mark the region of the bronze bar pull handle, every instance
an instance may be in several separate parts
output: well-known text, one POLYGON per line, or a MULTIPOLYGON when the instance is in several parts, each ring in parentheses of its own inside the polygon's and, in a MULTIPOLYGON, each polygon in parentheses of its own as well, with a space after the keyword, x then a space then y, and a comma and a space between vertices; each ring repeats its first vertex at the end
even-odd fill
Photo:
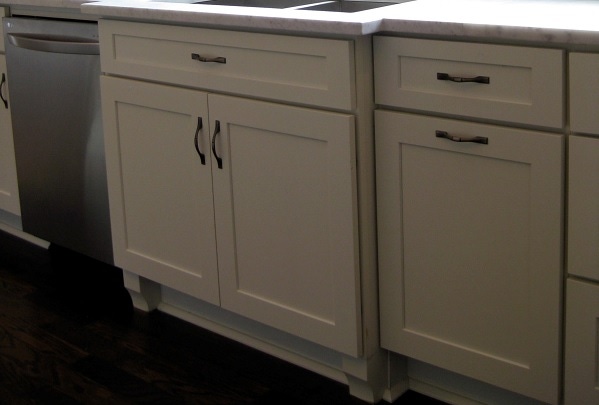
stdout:
POLYGON ((205 154, 201 152, 199 145, 199 133, 200 131, 203 127, 203 122, 201 117, 198 117, 197 126, 195 133, 194 140, 194 145, 197 152, 200 158, 202 166, 206 164, 205 159, 205 154))
POLYGON ((222 158, 218 156, 217 152, 216 151, 216 147, 215 143, 216 137, 220 132, 220 121, 217 120, 215 124, 215 128, 214 133, 212 139, 212 150, 213 154, 217 161, 218 166, 219 170, 223 168, 222 158))
POLYGON ((490 78, 487 76, 478 76, 469 78, 452 76, 446 73, 437 73, 437 80, 443 80, 461 83, 471 82, 476 83, 486 84, 490 84, 490 78))
POLYGON ((450 140, 454 142, 467 142, 483 144, 488 144, 488 138, 479 136, 469 137, 462 137, 451 135, 445 131, 441 131, 437 130, 435 133, 437 138, 444 138, 450 140))
POLYGON ((7 99, 5 99, 2 93, 2 91, 6 83, 6 77, 5 73, 2 73, 0 84, 0 98, 4 104, 5 108, 8 109, 8 103, 7 99))
POLYGON ((201 62, 210 62, 226 64, 226 58, 224 57, 206 57, 196 53, 192 53, 190 57, 194 60, 197 60, 201 62))

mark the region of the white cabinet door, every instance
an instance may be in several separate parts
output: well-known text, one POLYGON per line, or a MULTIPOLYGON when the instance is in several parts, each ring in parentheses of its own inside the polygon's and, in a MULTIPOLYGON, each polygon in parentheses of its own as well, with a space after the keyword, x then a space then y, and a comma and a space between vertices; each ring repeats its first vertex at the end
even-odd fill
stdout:
POLYGON ((357 228, 354 134, 354 116, 209 94, 211 128, 219 124, 220 130, 213 139, 214 151, 223 161, 219 169, 213 153, 213 171, 221 299, 222 307, 295 335, 354 356, 360 355, 359 270, 357 228))
POLYGON ((15 157, 11 119, 8 101, 8 87, 6 81, 6 60, 4 55, 0 55, 0 94, 3 100, 0 103, 0 209, 1 209, 16 215, 20 215, 20 205, 18 191, 17 177, 15 157))
POLYGON ((568 214, 568 271, 569 275, 575 275, 592 279, 599 281, 599 149, 599 138, 587 138, 579 136, 569 136, 569 154, 568 193, 569 197, 568 214))
POLYGON ((211 169, 209 150, 207 93, 103 76, 102 83, 103 106, 110 207, 116 265, 134 273, 214 304, 219 302, 211 169), (198 150, 205 154, 205 165, 201 161, 198 150))
POLYGON ((391 112, 376 111, 376 138, 381 320, 382 347, 548 403, 558 403, 562 261, 562 204, 563 136, 391 112), (465 138, 479 136, 487 138, 488 144, 453 141, 436 136, 436 131, 444 131, 450 136, 465 138))
POLYGON ((599 345, 599 335, 598 331, 599 319, 599 284, 570 279, 567 283, 565 357, 565 386, 564 393, 566 405, 595 404, 599 403, 599 355, 597 349, 599 345))

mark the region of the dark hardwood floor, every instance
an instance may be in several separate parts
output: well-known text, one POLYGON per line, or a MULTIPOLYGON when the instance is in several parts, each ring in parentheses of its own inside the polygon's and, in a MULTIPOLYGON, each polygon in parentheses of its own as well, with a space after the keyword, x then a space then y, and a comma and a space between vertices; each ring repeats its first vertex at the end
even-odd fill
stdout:
MULTIPOLYGON (((133 309, 128 294, 122 286, 122 274, 119 269, 105 266, 53 246, 47 250, 0 231, 0 404, 216 404, 363 405, 361 401, 349 395, 349 387, 156 311, 148 314, 133 309)), ((443 404, 410 391, 397 400, 394 404, 443 404)))

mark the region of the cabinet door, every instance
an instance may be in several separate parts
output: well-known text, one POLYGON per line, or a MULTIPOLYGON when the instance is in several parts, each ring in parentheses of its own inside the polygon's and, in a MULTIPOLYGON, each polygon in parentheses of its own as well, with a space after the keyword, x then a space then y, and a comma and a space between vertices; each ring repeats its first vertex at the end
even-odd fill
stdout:
POLYGON ((216 153, 222 160, 222 168, 217 169, 213 160, 213 170, 220 282, 221 304, 224 308, 328 347, 353 355, 359 354, 359 275, 357 237, 354 131, 353 116, 209 94, 209 104, 212 128, 219 122, 220 130, 213 141, 216 153))
POLYGON ((568 221, 568 274, 594 279, 599 281, 599 149, 599 138, 586 138, 578 136, 569 136, 569 181, 568 186, 569 190, 568 221))
POLYGON ((564 393, 566 405, 595 404, 599 403, 599 355, 597 351, 599 344, 599 285, 570 279, 567 283, 565 356, 565 384, 564 393))
POLYGON ((207 95, 201 92, 102 76, 103 107, 111 221, 116 265, 134 273, 193 296, 215 304, 219 303, 211 172, 207 107, 207 95), (198 149, 206 155, 205 165, 201 162, 195 143, 196 139, 198 149))
POLYGON ((550 403, 556 403, 558 398, 562 235, 562 197, 563 136, 405 114, 376 111, 377 188, 382 347, 485 382, 550 403), (448 135, 466 138, 476 136, 487 137, 488 144, 456 142, 436 136, 436 131, 446 131, 448 135))
MULTIPOLYGON (((11 119, 8 102, 0 102, 0 209, 4 210, 16 215, 20 215, 20 205, 18 191, 17 177, 15 157, 11 119)), ((6 60, 4 55, 0 55, 0 94, 4 101, 8 99, 8 87, 6 84, 6 60)))

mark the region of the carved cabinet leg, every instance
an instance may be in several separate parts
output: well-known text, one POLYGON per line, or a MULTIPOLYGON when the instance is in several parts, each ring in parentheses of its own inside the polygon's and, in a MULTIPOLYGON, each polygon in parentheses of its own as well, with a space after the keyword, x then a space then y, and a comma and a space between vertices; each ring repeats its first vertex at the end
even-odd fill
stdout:
POLYGON ((149 312, 157 308, 158 305, 161 300, 161 292, 160 285, 152 281, 125 270, 123 272, 124 285, 131 297, 132 301, 134 307, 145 312, 149 312))

